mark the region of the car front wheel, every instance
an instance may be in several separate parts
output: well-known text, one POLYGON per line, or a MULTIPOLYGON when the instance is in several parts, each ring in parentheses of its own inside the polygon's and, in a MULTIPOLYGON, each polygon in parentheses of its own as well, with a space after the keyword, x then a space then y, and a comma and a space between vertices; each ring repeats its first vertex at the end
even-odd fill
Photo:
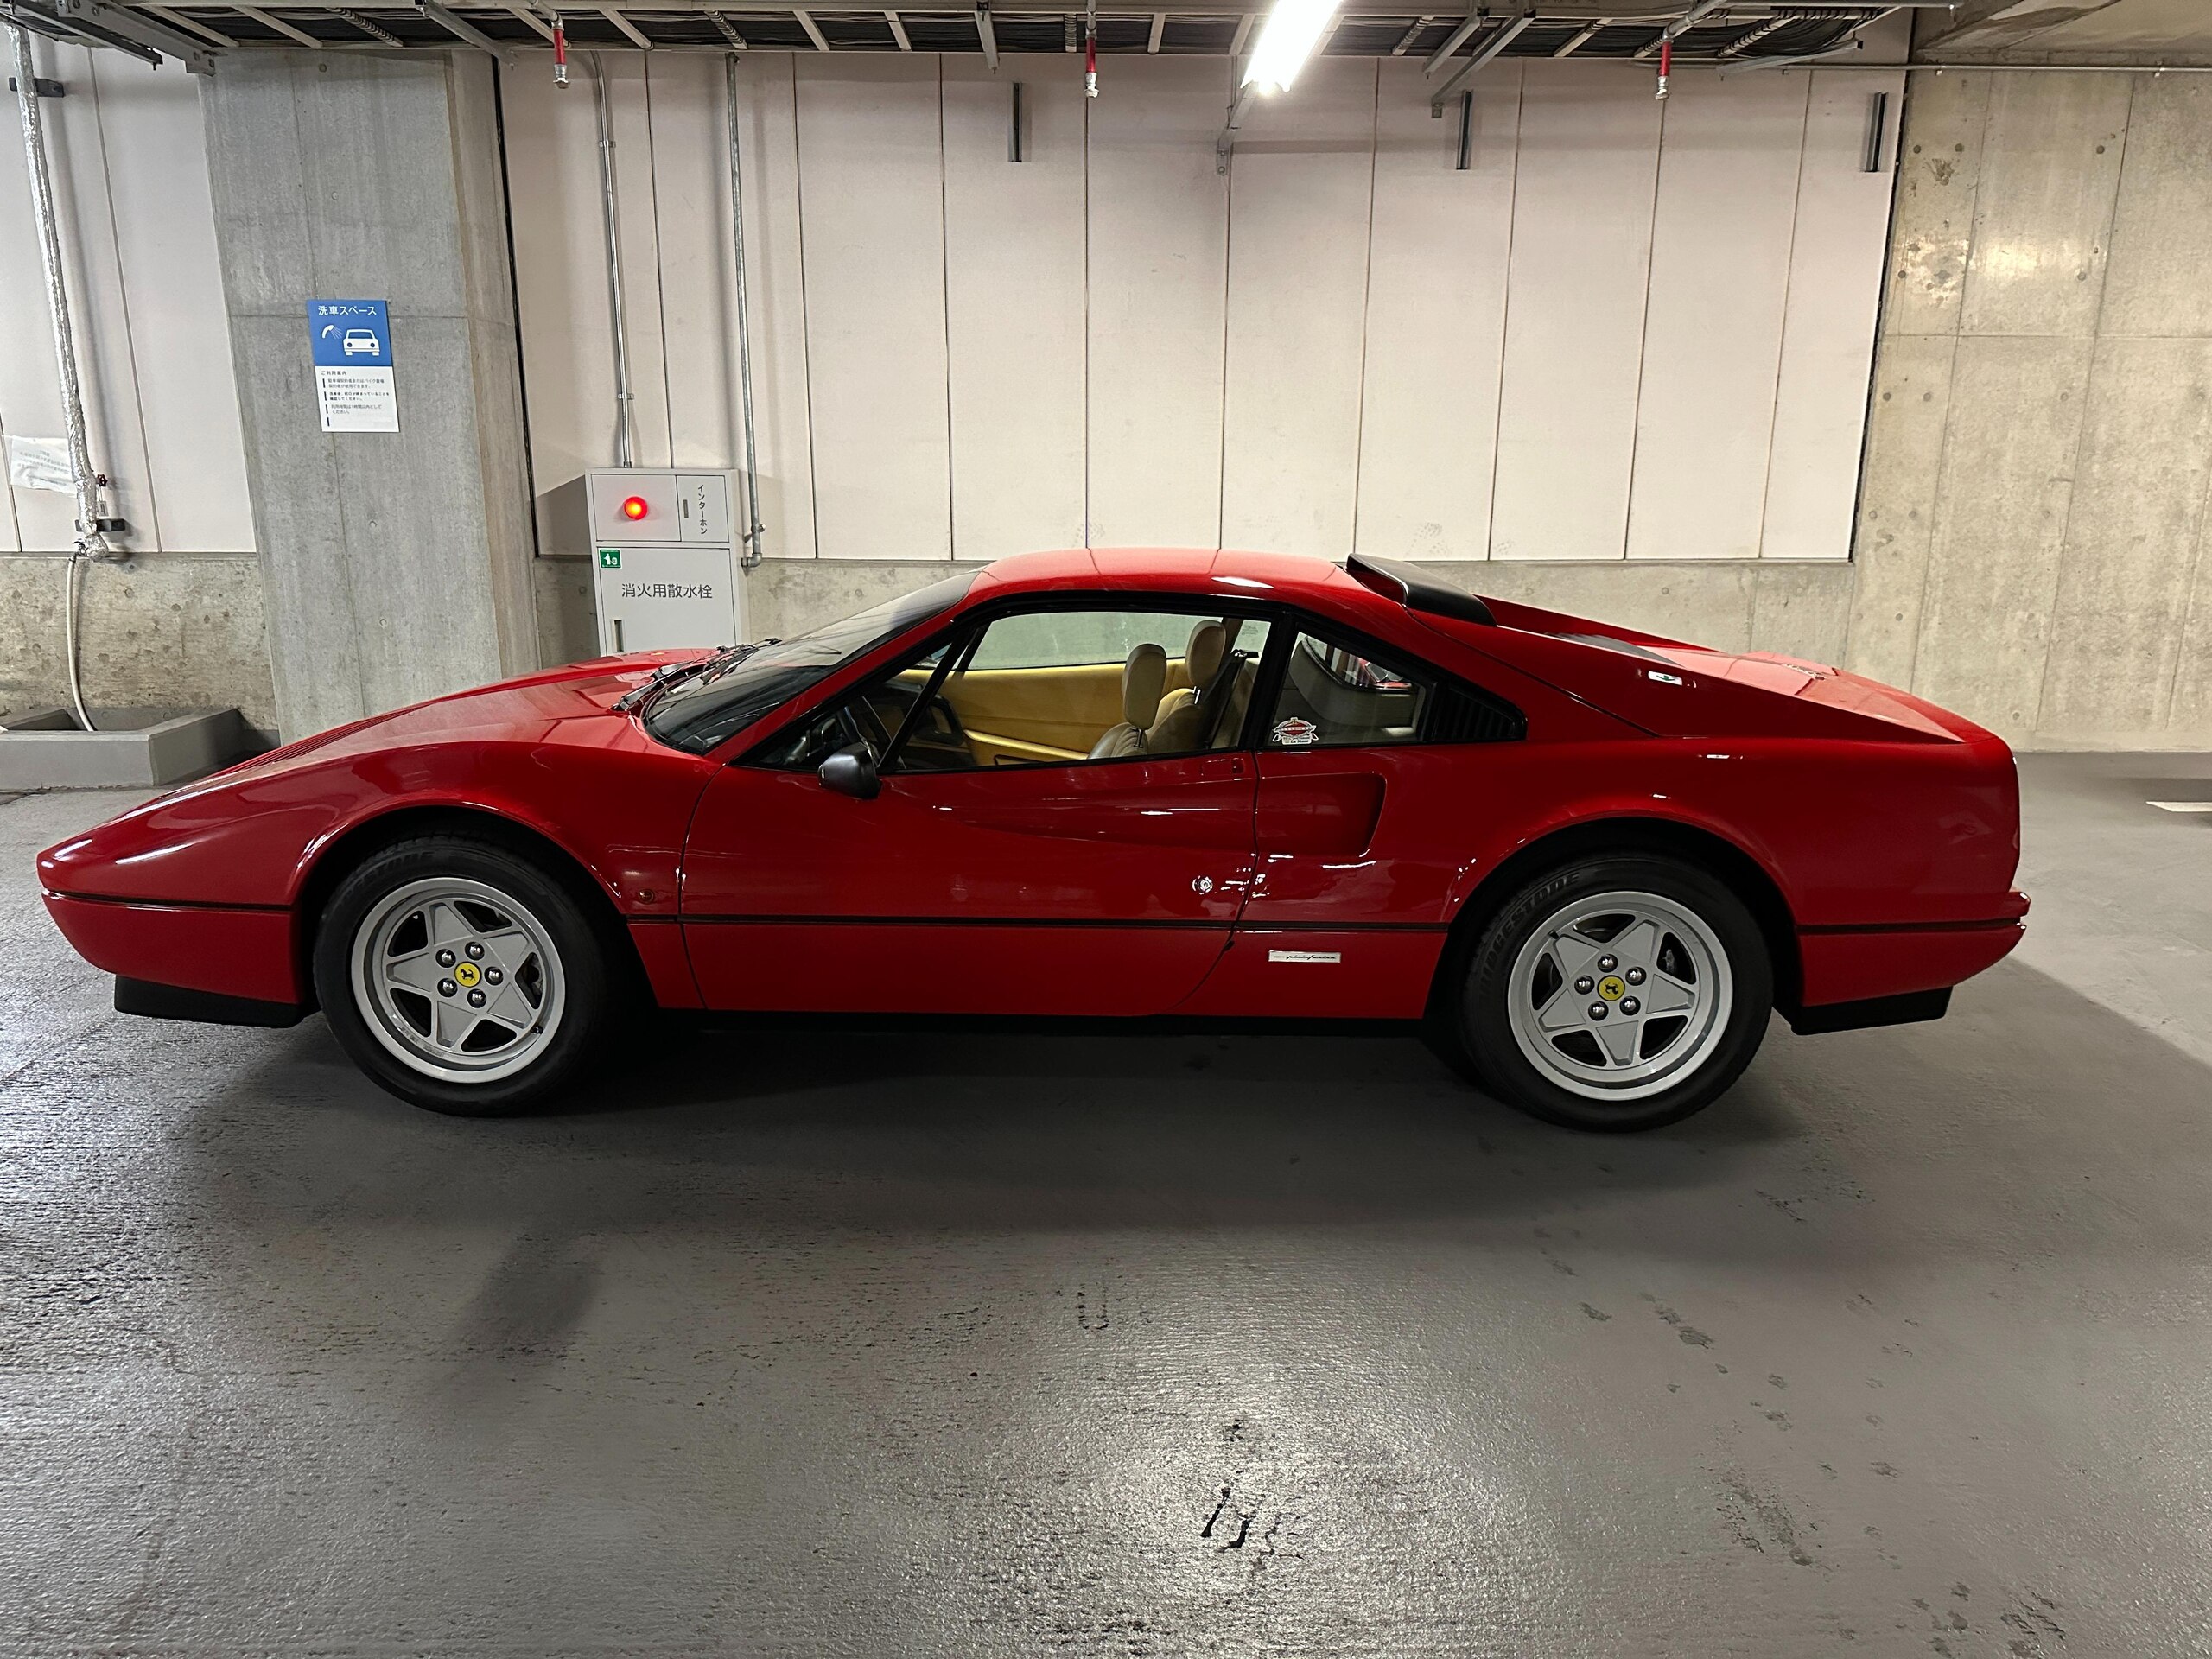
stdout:
POLYGON ((1758 925, 1741 900, 1711 874, 1670 858, 1637 855, 1585 858, 1529 882, 1493 916, 1468 958, 1455 1014, 1458 1046, 1478 1083, 1534 1116, 1572 1128, 1614 1132, 1653 1128, 1694 1114, 1735 1082, 1762 1041, 1772 999, 1771 963, 1758 925))
POLYGON ((377 853, 341 882, 323 912, 313 960, 317 995, 334 1033, 354 1061, 385 1089, 416 1104, 450 1115, 482 1116, 513 1111, 541 1101, 575 1078, 607 1021, 611 998, 606 964, 590 922, 575 897, 534 863, 502 847, 461 836, 438 836, 404 841, 377 853))

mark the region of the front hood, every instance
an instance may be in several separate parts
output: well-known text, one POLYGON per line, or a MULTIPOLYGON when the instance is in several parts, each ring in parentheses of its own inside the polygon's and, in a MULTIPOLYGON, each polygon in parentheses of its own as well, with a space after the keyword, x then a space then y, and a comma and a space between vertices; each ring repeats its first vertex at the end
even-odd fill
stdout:
POLYGON ((216 777, 231 778, 249 771, 271 769, 312 756, 326 760, 353 753, 429 742, 543 741, 567 721, 609 717, 613 703, 657 668, 706 653, 690 650, 634 652, 572 664, 433 698, 319 733, 248 760, 216 777))

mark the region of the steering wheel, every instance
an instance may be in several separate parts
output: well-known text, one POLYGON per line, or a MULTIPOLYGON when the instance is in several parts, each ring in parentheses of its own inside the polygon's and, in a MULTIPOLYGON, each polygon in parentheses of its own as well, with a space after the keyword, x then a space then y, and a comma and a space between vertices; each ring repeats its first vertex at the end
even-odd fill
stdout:
POLYGON ((847 700, 838 711, 838 721, 853 741, 864 745, 879 761, 888 749, 893 734, 885 730, 880 720, 863 696, 847 700))

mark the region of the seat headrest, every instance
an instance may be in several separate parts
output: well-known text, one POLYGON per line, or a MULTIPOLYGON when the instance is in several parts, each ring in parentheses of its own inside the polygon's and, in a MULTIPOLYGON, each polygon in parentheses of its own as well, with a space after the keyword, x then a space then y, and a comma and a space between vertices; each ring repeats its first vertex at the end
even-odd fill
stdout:
POLYGON ((1192 629, 1186 645, 1185 662, 1190 682, 1194 690, 1203 692, 1218 671, 1228 645, 1228 633, 1221 622, 1205 620, 1192 629))
POLYGON ((1141 643, 1128 654, 1122 678, 1123 719, 1139 728, 1148 728, 1154 721, 1165 687, 1167 658, 1164 648, 1156 644, 1141 643))

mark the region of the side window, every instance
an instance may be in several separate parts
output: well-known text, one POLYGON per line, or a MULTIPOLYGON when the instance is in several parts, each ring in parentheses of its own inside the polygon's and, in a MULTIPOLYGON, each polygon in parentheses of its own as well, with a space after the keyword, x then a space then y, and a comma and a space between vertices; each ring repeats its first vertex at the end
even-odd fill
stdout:
POLYGON ((1238 741, 1268 625, 1258 620, 1178 612, 1073 608, 1017 613, 995 620, 951 666, 897 755, 893 769, 901 772, 1045 765, 1188 753, 1230 747, 1238 741))
POLYGON ((1287 662, 1282 686, 1267 724, 1267 745, 1277 748, 1385 745, 1417 741, 1432 690, 1429 677, 1301 632, 1294 640, 1287 662))
POLYGON ((1264 745, 1276 749, 1510 741, 1525 736, 1525 721, 1517 709, 1494 697, 1440 676, 1433 671, 1369 654, 1303 631, 1294 638, 1285 665, 1283 683, 1266 724, 1264 745))
MULTIPOLYGON (((884 754, 917 701, 923 696, 948 646, 942 645, 826 705, 749 757, 749 764, 779 770, 814 771, 833 753, 862 743, 878 758, 884 754)), ((907 753, 926 752, 931 722, 924 719, 908 741, 907 753)), ((968 764, 963 749, 957 764, 968 764)))

